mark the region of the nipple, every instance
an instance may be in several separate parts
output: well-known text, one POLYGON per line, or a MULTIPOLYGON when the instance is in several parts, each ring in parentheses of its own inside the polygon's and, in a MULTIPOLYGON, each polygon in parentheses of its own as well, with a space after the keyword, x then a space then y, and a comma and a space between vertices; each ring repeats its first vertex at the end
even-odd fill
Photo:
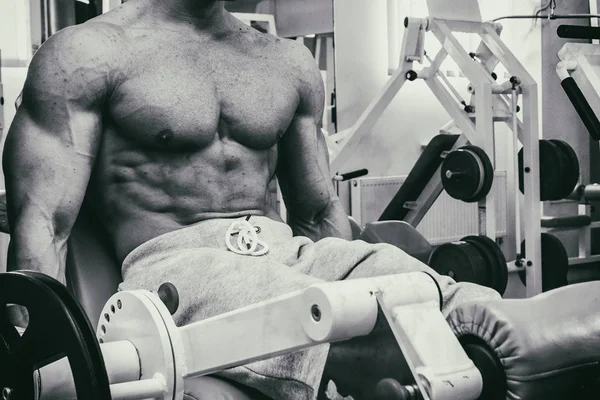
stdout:
POLYGON ((161 131, 156 135, 156 139, 159 143, 166 144, 170 143, 174 135, 174 134, 171 130, 167 129, 161 131))

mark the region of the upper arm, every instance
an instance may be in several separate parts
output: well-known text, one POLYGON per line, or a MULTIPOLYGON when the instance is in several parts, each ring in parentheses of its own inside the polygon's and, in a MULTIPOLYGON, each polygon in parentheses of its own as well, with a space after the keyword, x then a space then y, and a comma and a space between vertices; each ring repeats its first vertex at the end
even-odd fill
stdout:
POLYGON ((104 45, 107 28, 85 25, 66 29, 51 37, 37 52, 30 65, 22 94, 22 100, 8 133, 3 154, 3 166, 7 190, 8 211, 11 229, 32 228, 39 227, 49 230, 52 235, 68 235, 83 199, 100 140, 103 104, 108 93, 109 61, 110 48, 104 45))
POLYGON ((330 204, 334 196, 334 190, 330 174, 328 149, 321 128, 325 102, 324 85, 320 72, 314 59, 306 47, 302 46, 302 49, 296 49, 297 54, 294 59, 297 63, 299 87, 299 101, 296 113, 287 131, 279 142, 279 161, 277 175, 284 199, 289 212, 298 215, 312 217, 330 204))

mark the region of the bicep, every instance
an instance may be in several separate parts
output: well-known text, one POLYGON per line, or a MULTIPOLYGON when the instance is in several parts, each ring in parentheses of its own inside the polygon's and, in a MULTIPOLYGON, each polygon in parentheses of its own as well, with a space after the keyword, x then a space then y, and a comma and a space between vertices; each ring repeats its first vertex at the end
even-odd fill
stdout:
POLYGON ((299 90, 299 103, 294 118, 279 144, 279 161, 277 174, 287 207, 289 211, 300 215, 313 216, 329 204, 334 196, 334 191, 329 168, 329 157, 327 145, 321 128, 325 102, 324 85, 320 72, 308 49, 301 48, 297 57, 301 75, 299 90))
POLYGON ((96 115, 88 112, 75 112, 68 120, 54 119, 55 127, 49 127, 47 121, 38 122, 25 107, 21 106, 13 124, 7 135, 3 156, 3 166, 6 184, 8 209, 11 226, 18 226, 18 220, 25 219, 21 222, 32 223, 27 216, 34 218, 45 217, 52 225, 53 233, 62 232, 69 229, 84 196, 93 162, 93 156, 95 149, 98 122, 96 115), (67 125, 71 125, 77 120, 79 134, 77 145, 63 134, 59 134, 67 125))
POLYGON ((11 226, 16 228, 40 219, 53 230, 53 234, 69 231, 85 193, 100 138, 101 122, 99 89, 93 86, 85 86, 84 82, 76 82, 61 65, 51 65, 51 60, 43 59, 32 63, 23 91, 22 102, 7 135, 3 155, 3 166, 6 184, 8 209, 11 226))
POLYGON ((311 118, 297 118, 293 123, 293 129, 289 130, 282 139, 279 146, 279 160, 277 175, 287 208, 291 213, 314 215, 327 206, 335 194, 330 174, 328 151, 324 135, 321 130, 311 118))

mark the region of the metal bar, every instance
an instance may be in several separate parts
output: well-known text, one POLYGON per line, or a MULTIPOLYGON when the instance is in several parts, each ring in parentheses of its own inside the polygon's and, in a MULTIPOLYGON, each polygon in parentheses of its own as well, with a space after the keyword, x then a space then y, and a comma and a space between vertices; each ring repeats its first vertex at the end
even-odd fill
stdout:
MULTIPOLYGON (((408 212, 403 220, 416 228, 425 216, 425 215, 433 205, 443 190, 443 186, 441 180, 441 165, 425 187, 416 201, 417 207, 408 211, 408 212)), ((453 150, 465 145, 468 144, 468 140, 465 134, 461 134, 454 145, 453 150)))
POLYGON ((439 69, 445 60, 447 58, 448 54, 445 49, 442 48, 436 55, 432 62, 431 60, 430 63, 429 69, 430 67, 434 72, 435 74, 435 71, 439 71, 439 69))
POLYGON ((375 326, 378 314, 377 300, 374 295, 382 287, 394 287, 394 291, 384 293, 387 303, 396 306, 436 302, 439 308, 439 290, 434 280, 427 273, 414 272, 387 276, 334 282, 313 285, 305 289, 184 326, 178 329, 185 350, 187 371, 184 378, 209 374, 232 367, 270 358, 324 343, 329 343, 369 334, 375 326))
POLYGON ((441 83, 437 77, 433 77, 425 80, 426 83, 441 104, 455 122, 458 127, 467 137, 469 141, 477 137, 477 133, 475 125, 468 115, 454 100, 441 83))
POLYGON ((497 107, 501 107, 506 109, 507 113, 512 113, 513 117, 504 121, 514 139, 509 142, 509 148, 507 151, 506 169, 507 175, 507 198, 514 202, 512 207, 509 205, 506 210, 507 230, 506 237, 506 241, 509 245, 504 248, 505 255, 509 259, 514 259, 520 251, 521 231, 521 223, 519 211, 522 196, 518 188, 518 166, 517 157, 519 140, 523 141, 523 123, 514 112, 509 110, 514 108, 512 104, 512 99, 508 100, 506 95, 496 95, 497 107))
MULTIPOLYGON (((516 89, 511 96, 511 106, 510 111, 512 114, 511 135, 511 139, 507 157, 507 163, 510 170, 507 178, 509 181, 507 185, 510 195, 508 199, 514 202, 514 208, 509 207, 509 227, 514 223, 515 228, 511 230, 508 238, 510 245, 519 250, 521 243, 521 235, 520 202, 521 194, 518 189, 519 185, 519 172, 517 154, 518 154, 519 126, 519 121, 517 113, 518 97, 516 89)), ((516 251, 512 251, 510 257, 516 257, 516 251)))
MULTIPOLYGON (((131 342, 125 340, 106 343, 100 345, 110 384, 117 384, 139 380, 141 372, 140 360, 136 349, 131 342)), ((73 379, 69 363, 67 358, 63 358, 55 362, 47 365, 38 370, 34 374, 38 376, 33 382, 38 382, 42 390, 37 400, 74 399, 76 396, 75 383, 73 379)), ((146 396, 145 398, 157 397, 155 396, 146 396)), ((112 397, 116 400, 119 397, 112 397)))
POLYGON ((474 364, 466 355, 456 336, 450 329, 439 309, 439 305, 436 301, 411 305, 388 306, 385 298, 381 293, 376 293, 380 307, 405 358, 423 399, 430 400, 476 399, 481 393, 483 386, 481 374, 474 364))
POLYGON ((488 48, 483 41, 479 45, 475 52, 475 55, 479 60, 490 75, 494 70, 498 64, 498 60, 488 48))
POLYGON ((446 21, 434 20, 431 24, 431 30, 442 45, 468 79, 472 82, 494 82, 490 75, 480 63, 476 63, 468 54, 468 53, 456 38, 453 33, 445 22, 446 21))
POLYGON ((505 66, 510 74, 514 76, 518 76, 520 78, 524 85, 531 84, 536 84, 535 80, 519 61, 502 40, 492 26, 488 25, 484 25, 484 30, 481 36, 482 40, 498 60, 500 62, 505 66))
MULTIPOLYGON (((258 360, 262 360, 320 344, 368 334, 373 329, 377 316, 377 303, 372 293, 374 289, 372 281, 364 279, 351 280, 315 285, 299 291, 185 326, 179 330, 187 358, 188 371, 184 377, 205 375, 258 360), (243 332, 243 340, 238 339, 243 332)), ((416 282, 408 276, 408 282, 416 282)), ((400 288, 405 285, 399 281, 400 288)), ((415 291, 407 288, 411 294, 415 291)))
MULTIPOLYGON (((485 151, 490 159, 495 170, 496 163, 495 156, 494 129, 492 99, 492 83, 484 79, 476 84, 474 83, 477 96, 475 96, 476 127, 477 135, 471 142, 480 147, 485 151)), ((488 195, 484 201, 485 205, 485 235, 494 240, 496 237, 496 195, 488 195)), ((491 193, 495 193, 493 187, 491 193)))
POLYGON ((542 205, 540 198, 539 128, 538 113, 538 100, 537 83, 523 85, 523 96, 524 134, 525 140, 523 144, 524 164, 524 185, 527 189, 524 195, 525 199, 524 206, 527 212, 522 215, 525 227, 526 252, 528 260, 532 262, 531 266, 527 268, 527 294, 529 298, 542 293, 541 227, 542 205))
MULTIPOLYGON (((517 126, 517 136, 518 140, 522 143, 526 140, 523 134, 524 129, 523 127, 523 123, 517 114, 516 118, 517 126)), ((500 101, 502 105, 506 107, 506 110, 512 110, 512 99, 510 99, 505 95, 499 95, 494 97, 500 101)), ((514 120, 515 119, 511 118, 505 121, 509 129, 514 133, 514 120)))
MULTIPOLYGON (((445 85, 446 87, 460 104, 466 104, 465 100, 464 100, 460 94, 454 87, 444 74, 439 70, 439 66, 437 66, 434 70, 436 74, 441 80, 445 85)), ((433 66, 434 62, 426 53, 425 56, 428 61, 433 66)))
MULTIPOLYGON (((590 224, 581 228, 579 232, 579 253, 579 257, 588 258, 591 254, 591 231, 590 224)), ((589 217, 591 221, 591 206, 584 204, 579 204, 578 209, 579 215, 585 217, 589 217)))
POLYGON ((491 24, 487 22, 482 23, 477 21, 461 21, 446 19, 441 19, 433 18, 432 20, 436 23, 442 23, 447 26, 450 30, 455 32, 472 33, 481 33, 484 24, 491 24))
POLYGON ((583 257, 577 257, 569 258, 569 265, 572 266, 578 266, 578 265, 594 263, 600 262, 600 255, 589 255, 591 256, 583 257))
MULTIPOLYGON (((598 5, 597 0, 589 0, 589 4, 590 14, 594 15, 598 15, 598 5)), ((591 18, 590 21, 590 25, 593 27, 598 27, 598 20, 595 18, 591 18)), ((599 44, 600 42, 597 38, 591 41, 594 44, 599 44)))
POLYGON ((166 396, 168 391, 164 377, 156 376, 155 378, 110 385, 111 397, 112 400, 138 400, 162 398, 166 396))
POLYGON ((527 298, 542 293, 541 254, 541 227, 542 205, 540 201, 539 142, 538 93, 537 84, 534 79, 502 41, 495 30, 490 25, 485 25, 481 38, 491 51, 506 68, 511 75, 519 77, 521 81, 523 110, 523 131, 520 139, 523 145, 524 157, 524 184, 527 189, 524 195, 524 208, 528 212, 521 215, 524 227, 524 235, 526 242, 526 252, 528 260, 532 262, 531 266, 527 268, 527 298))
POLYGON ((516 260, 514 261, 507 262, 507 269, 509 274, 512 273, 517 273, 524 270, 525 269, 524 267, 520 267, 516 265, 516 260))

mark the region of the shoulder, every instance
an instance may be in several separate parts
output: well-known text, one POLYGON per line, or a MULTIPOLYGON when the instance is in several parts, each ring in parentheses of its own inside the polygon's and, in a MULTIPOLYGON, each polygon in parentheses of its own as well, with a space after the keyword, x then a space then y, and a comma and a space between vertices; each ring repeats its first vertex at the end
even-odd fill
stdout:
POLYGON ((121 29, 111 24, 93 22, 65 28, 50 37, 35 54, 29 67, 24 91, 45 92, 60 87, 74 95, 69 89, 74 88, 83 95, 107 89, 110 77, 118 56, 123 34, 121 29))
POLYGON ((314 79, 318 74, 320 76, 319 70, 315 59, 311 51, 302 43, 295 40, 283 39, 280 43, 282 55, 283 55, 290 69, 304 78, 310 78, 314 79))
POLYGON ((56 63, 63 68, 78 68, 85 64, 93 63, 97 65, 111 61, 118 52, 118 48, 122 42, 123 32, 121 28, 111 24, 96 22, 91 22, 65 28, 50 37, 35 54, 30 69, 51 62, 56 63))
POLYGON ((290 75, 295 77, 300 98, 300 105, 305 104, 310 110, 317 110, 321 109, 320 104, 324 102, 325 90, 322 76, 316 61, 311 51, 303 44, 294 40, 284 40, 281 45, 285 47, 283 52, 290 75))

